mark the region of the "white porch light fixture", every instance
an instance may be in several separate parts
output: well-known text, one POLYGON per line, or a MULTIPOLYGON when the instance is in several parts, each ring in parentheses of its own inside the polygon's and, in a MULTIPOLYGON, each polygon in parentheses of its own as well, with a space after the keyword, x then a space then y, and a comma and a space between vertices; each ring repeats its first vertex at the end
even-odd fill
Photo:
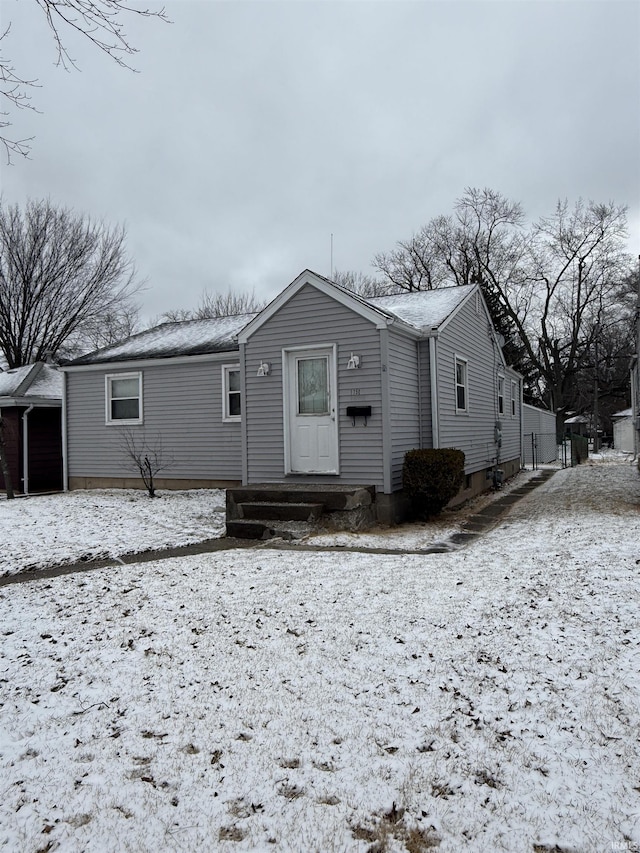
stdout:
POLYGON ((268 376, 270 373, 270 367, 271 367, 270 363, 262 361, 259 365, 257 372, 257 376, 268 376))
POLYGON ((357 369, 360 367, 360 356, 356 355, 352 352, 348 361, 347 368, 348 370, 357 369))

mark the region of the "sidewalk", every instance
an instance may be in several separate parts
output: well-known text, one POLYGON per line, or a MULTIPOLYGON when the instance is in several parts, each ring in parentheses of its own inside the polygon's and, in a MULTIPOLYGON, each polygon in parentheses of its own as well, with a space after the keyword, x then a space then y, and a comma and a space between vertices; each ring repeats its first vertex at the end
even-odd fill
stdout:
POLYGON ((234 549, 257 549, 314 552, 346 552, 380 554, 428 554, 447 553, 461 549, 498 524, 508 510, 523 497, 553 476, 555 469, 544 469, 522 485, 493 500, 477 512, 469 516, 462 524, 463 531, 451 535, 443 540, 422 548, 357 546, 353 545, 324 545, 302 542, 298 543, 281 540, 256 541, 225 537, 210 539, 191 545, 124 554, 119 556, 92 560, 84 560, 73 563, 22 572, 0 578, 0 587, 12 584, 52 578, 69 574, 122 565, 149 562, 193 555, 219 552, 234 549))

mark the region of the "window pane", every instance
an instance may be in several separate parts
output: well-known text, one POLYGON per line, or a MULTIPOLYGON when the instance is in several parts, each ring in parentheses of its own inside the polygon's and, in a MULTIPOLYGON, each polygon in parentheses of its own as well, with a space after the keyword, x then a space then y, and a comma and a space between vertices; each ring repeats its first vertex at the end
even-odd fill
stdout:
POLYGON ((311 358, 298 360, 298 414, 329 414, 328 374, 328 358, 311 358))
POLYGON ((229 416, 237 416, 241 415, 241 398, 240 394, 235 392, 229 394, 229 416))
POLYGON ((466 410, 465 387, 458 385, 456 390, 457 394, 457 408, 460 410, 466 410))
POLYGON ((240 391, 240 377, 239 370, 229 370, 228 373, 228 390, 232 392, 236 391, 240 391))
POLYGON ((111 405, 111 416, 112 420, 117 420, 121 419, 126 420, 135 419, 139 419, 139 403, 138 399, 129 399, 125 400, 112 400, 111 405))
POLYGON ((111 394, 112 398, 125 398, 138 397, 139 391, 138 378, 130 378, 126 379, 111 379, 111 394))

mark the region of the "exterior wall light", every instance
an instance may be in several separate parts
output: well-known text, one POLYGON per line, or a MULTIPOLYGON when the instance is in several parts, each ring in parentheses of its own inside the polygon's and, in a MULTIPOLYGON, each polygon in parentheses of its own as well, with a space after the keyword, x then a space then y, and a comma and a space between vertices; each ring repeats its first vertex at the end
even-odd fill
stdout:
POLYGON ((267 362, 260 362, 257 372, 257 376, 268 376, 270 373, 270 369, 271 365, 267 362))
POLYGON ((360 366, 360 356, 356 355, 352 352, 348 361, 347 368, 349 370, 354 369, 358 369, 360 366))

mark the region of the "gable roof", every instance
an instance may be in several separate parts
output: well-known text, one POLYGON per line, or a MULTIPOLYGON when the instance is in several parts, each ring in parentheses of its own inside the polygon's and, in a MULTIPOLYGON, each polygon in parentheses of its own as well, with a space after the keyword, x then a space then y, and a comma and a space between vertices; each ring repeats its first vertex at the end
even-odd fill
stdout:
POLYGON ((66 366, 77 366, 162 358, 232 352, 238 350, 237 333, 256 316, 251 313, 225 317, 165 323, 135 335, 118 343, 100 349, 69 361, 66 366))
POLYGON ((409 293, 403 293, 366 299, 368 303, 377 308, 395 316, 425 335, 440 328, 473 291, 477 290, 477 285, 471 284, 426 291, 417 291, 409 293))
POLYGON ((307 284, 312 286, 369 320, 378 328, 382 329, 392 325, 397 326, 413 337, 425 337, 437 330, 450 318, 470 294, 478 289, 478 285, 455 286, 436 290, 397 294, 389 296, 367 298, 353 292, 310 270, 305 270, 239 333, 238 340, 243 344, 269 319, 307 284))
POLYGON ((633 416, 633 410, 631 407, 624 410, 619 411, 615 413, 611 414, 611 419, 618 419, 629 418, 633 416))
POLYGON ((51 404, 61 400, 63 391, 63 377, 56 367, 42 362, 38 362, 33 364, 0 372, 0 405, 14 405, 27 404, 47 401, 51 404))

